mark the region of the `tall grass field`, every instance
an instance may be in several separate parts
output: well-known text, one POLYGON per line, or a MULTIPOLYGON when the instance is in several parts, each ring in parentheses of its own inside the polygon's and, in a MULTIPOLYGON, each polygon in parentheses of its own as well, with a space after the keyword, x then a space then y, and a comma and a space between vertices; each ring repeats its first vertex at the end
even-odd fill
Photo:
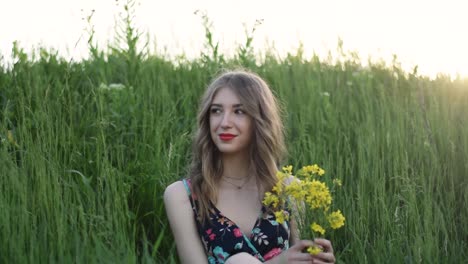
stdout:
POLYGON ((127 19, 123 24, 120 44, 102 48, 96 46, 91 35, 89 40, 90 58, 80 61, 67 60, 48 48, 41 48, 30 54, 17 44, 13 47, 12 65, 2 62, 0 68, 0 263, 178 263, 177 253, 165 213, 162 195, 167 184, 186 176, 199 99, 210 80, 223 69, 245 68, 257 73, 267 81, 281 102, 289 152, 285 163, 298 167, 317 162, 329 176, 343 180, 342 190, 335 195, 335 202, 346 217, 345 227, 327 235, 333 242, 338 263, 468 263, 468 79, 451 79, 442 75, 434 79, 402 70, 397 60, 392 63, 372 62, 363 67, 357 55, 338 48, 335 58, 305 57, 300 49, 280 58, 270 51, 254 51, 251 45, 253 36, 249 35, 232 58, 221 54, 208 23, 204 23, 206 31, 206 48, 197 59, 171 58, 139 47, 146 42, 127 19))

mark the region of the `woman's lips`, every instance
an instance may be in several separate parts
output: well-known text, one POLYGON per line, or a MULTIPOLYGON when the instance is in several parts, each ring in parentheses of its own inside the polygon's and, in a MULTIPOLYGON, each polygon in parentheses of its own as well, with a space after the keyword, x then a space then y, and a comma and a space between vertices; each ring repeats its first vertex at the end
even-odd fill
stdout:
POLYGON ((219 134, 219 138, 224 141, 227 141, 231 140, 236 137, 235 135, 231 134, 219 134))

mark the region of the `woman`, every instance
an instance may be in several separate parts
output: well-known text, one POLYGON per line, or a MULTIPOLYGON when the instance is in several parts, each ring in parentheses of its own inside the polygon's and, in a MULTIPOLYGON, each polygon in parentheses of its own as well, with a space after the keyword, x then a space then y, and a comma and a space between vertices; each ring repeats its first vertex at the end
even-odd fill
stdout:
POLYGON ((175 239, 180 260, 185 263, 333 263, 335 259, 330 241, 324 239, 308 240, 300 240, 293 222, 286 222, 280 225, 275 221, 274 215, 261 202, 265 192, 270 191, 277 181, 276 172, 285 150, 282 125, 276 100, 266 83, 257 75, 244 71, 231 71, 223 74, 214 80, 205 92, 198 116, 198 130, 194 141, 192 162, 189 178, 174 183, 167 187, 164 197, 168 218, 175 239), (322 247, 323 252, 313 256, 303 251, 315 243, 322 247))

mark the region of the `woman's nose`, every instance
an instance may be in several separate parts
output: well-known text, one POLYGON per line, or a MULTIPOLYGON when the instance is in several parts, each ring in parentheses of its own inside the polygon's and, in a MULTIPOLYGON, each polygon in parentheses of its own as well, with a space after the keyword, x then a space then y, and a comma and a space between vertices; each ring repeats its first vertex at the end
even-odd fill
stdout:
POLYGON ((225 112, 223 115, 223 117, 221 121, 221 127, 231 127, 232 125, 231 114, 229 112, 225 112))

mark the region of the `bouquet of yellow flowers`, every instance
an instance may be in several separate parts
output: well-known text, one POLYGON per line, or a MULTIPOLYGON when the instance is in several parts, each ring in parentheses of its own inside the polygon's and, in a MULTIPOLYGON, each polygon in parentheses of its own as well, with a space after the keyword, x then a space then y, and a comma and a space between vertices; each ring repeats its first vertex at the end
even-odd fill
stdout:
MULTIPOLYGON (((345 219, 340 210, 331 211, 330 208, 333 200, 332 193, 334 193, 336 187, 340 187, 342 182, 338 179, 333 179, 333 185, 331 190, 326 183, 320 180, 326 172, 316 164, 302 167, 293 176, 292 165, 283 167, 281 171, 277 171, 278 183, 273 187, 272 192, 266 192, 264 197, 263 204, 273 210, 276 218, 276 221, 281 224, 285 221, 289 220, 289 214, 286 208, 292 207, 292 213, 298 229, 301 235, 312 239, 316 237, 325 235, 327 229, 337 229, 344 226, 345 219)), ((314 246, 307 249, 309 253, 315 255, 322 251, 318 246, 314 246)))

